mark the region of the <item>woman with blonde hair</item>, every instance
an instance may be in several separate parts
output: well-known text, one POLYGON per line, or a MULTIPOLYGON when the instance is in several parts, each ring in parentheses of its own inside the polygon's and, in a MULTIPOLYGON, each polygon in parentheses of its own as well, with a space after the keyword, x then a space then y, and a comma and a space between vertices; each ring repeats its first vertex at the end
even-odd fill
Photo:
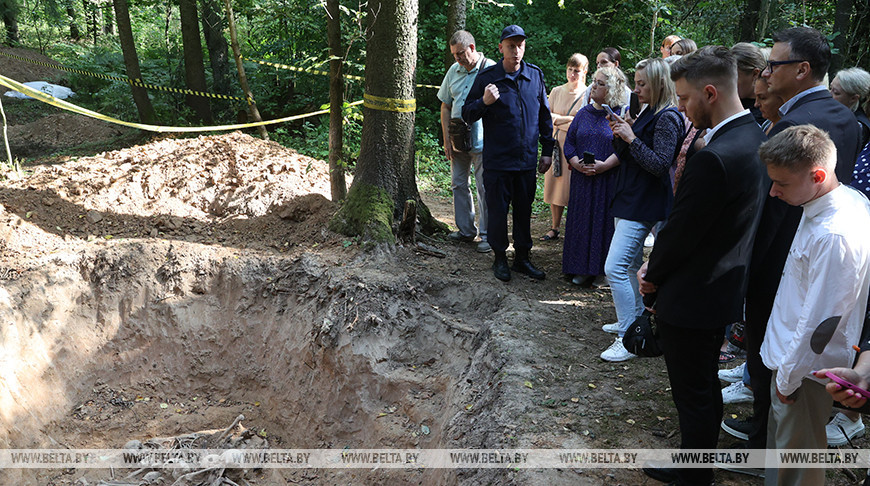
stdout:
POLYGON ((640 102, 648 105, 631 125, 618 115, 610 115, 611 129, 616 137, 615 153, 603 161, 596 160, 585 172, 594 175, 618 166, 612 209, 615 220, 615 230, 605 263, 605 271, 614 301, 618 322, 605 325, 602 330, 617 334, 614 343, 600 355, 603 360, 612 362, 628 360, 636 356, 627 351, 622 343, 622 337, 627 329, 644 308, 638 289, 636 274, 642 263, 644 239, 653 228, 666 219, 673 201, 669 171, 674 161, 680 140, 685 133, 684 117, 677 111, 674 86, 667 63, 660 58, 651 58, 636 64, 635 91, 640 102))
POLYGON ((554 240, 558 238, 564 207, 568 205, 570 186, 570 173, 563 148, 568 128, 578 110, 583 107, 586 103, 583 97, 586 87, 585 83, 588 66, 588 59, 583 54, 575 53, 568 60, 566 70, 567 83, 553 88, 548 97, 553 124, 553 135, 557 142, 554 151, 558 151, 558 164, 554 163, 551 169, 545 173, 544 182, 544 201, 550 205, 551 219, 551 229, 539 240, 544 241, 554 240))
POLYGON ((608 105, 615 113, 621 113, 628 103, 626 76, 616 67, 602 67, 594 74, 590 94, 591 104, 584 106, 575 116, 569 128, 565 142, 565 155, 573 173, 570 185, 570 195, 566 219, 562 265, 563 273, 572 277, 572 283, 579 285, 603 285, 604 265, 614 230, 613 216, 610 205, 614 192, 616 170, 607 170, 597 173, 588 172, 584 154, 592 154, 593 159, 604 160, 613 154, 612 133, 604 105, 608 105))

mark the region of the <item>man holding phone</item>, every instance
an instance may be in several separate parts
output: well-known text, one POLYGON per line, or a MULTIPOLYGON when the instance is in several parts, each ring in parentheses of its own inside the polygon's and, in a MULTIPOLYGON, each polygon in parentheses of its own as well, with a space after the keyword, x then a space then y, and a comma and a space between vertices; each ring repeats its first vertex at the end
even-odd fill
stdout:
MULTIPOLYGON (((766 367, 772 371, 771 398, 767 443, 768 448, 785 449, 823 449, 827 447, 825 427, 833 402, 825 387, 809 372, 822 368, 850 366, 854 357, 853 344, 858 342, 864 318, 870 283, 870 202, 854 188, 839 183, 835 171, 837 160, 835 145, 826 132, 811 125, 797 125, 774 136, 759 149, 772 183, 770 194, 792 206, 802 206, 803 212, 787 258, 761 349, 761 357, 766 367)), ((825 469, 766 469, 766 484, 823 484, 825 469)))

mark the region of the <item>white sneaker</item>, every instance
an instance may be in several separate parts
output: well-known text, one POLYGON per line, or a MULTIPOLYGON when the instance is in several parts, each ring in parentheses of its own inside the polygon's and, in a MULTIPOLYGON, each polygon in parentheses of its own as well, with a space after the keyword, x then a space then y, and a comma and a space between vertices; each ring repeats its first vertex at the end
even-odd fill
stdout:
POLYGON ((655 242, 655 238, 652 233, 649 233, 646 237, 644 241, 644 247, 649 248, 653 247, 655 242))
POLYGON ((617 337, 607 350, 601 353, 600 358, 605 361, 612 362, 622 362, 636 357, 637 355, 630 353, 624 346, 621 338, 617 337))
POLYGON ((722 389, 723 404, 751 403, 753 400, 753 392, 743 384, 742 380, 734 383, 722 389))
POLYGON ((735 383, 742 380, 746 363, 744 363, 736 367, 729 369, 723 369, 718 371, 718 378, 723 381, 731 383, 735 383))
POLYGON ((602 326, 602 330, 605 332, 614 334, 618 334, 619 330, 619 322, 614 322, 616 323, 612 323, 606 324, 602 326))
POLYGON ((842 413, 838 412, 830 422, 825 426, 828 446, 842 446, 848 444, 847 435, 849 440, 863 436, 865 432, 865 427, 861 418, 854 422, 842 413))

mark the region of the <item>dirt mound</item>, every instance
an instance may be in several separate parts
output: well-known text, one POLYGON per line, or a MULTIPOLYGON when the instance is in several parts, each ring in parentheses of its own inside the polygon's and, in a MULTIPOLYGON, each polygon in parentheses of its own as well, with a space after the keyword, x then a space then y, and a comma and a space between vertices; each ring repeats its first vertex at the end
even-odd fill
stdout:
POLYGON ((144 237, 166 238, 243 247, 283 250, 338 238, 326 232, 325 226, 334 209, 328 198, 330 189, 327 164, 278 145, 238 133, 189 139, 167 139, 140 146, 72 160, 62 164, 37 166, 30 175, 7 181, 0 188, 0 202, 6 210, 0 217, 10 224, 32 223, 9 233, 7 237, 18 243, 9 245, 9 252, 25 247, 35 252, 50 251, 70 239, 84 240, 144 237))
POLYGON ((58 196, 82 205, 88 211, 114 212, 144 216, 157 214, 165 216, 209 220, 237 217, 254 217, 266 215, 269 210, 296 197, 313 193, 330 195, 327 163, 303 156, 274 142, 263 141, 238 132, 228 134, 187 139, 167 139, 149 144, 78 159, 62 165, 39 167, 25 183, 57 191, 58 196))
MULTIPOLYGON (((46 64, 52 64, 55 62, 48 57, 30 49, 20 48, 2 47, 0 51, 0 73, 7 77, 19 82, 42 81, 52 82, 55 84, 64 84, 60 81, 64 76, 65 72, 60 70, 43 65, 18 60, 2 54, 7 54, 29 59, 46 64)), ((4 87, 0 87, 0 93, 4 93, 9 90, 4 87)))
MULTIPOLYGON (((41 154, 50 154, 71 147, 90 142, 115 138, 129 132, 128 128, 73 113, 63 112, 58 114, 50 115, 22 125, 9 126, 8 135, 11 151, 15 157, 29 157, 41 154)), ((15 100, 16 103, 40 103, 33 100, 15 100)))

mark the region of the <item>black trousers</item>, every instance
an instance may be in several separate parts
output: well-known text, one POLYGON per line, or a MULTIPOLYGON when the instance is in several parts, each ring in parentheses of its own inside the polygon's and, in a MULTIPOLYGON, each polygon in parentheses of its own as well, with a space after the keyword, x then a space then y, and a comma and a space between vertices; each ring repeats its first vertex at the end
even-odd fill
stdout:
MULTIPOLYGON (((657 323, 671 387, 673 400, 678 412, 681 436, 681 449, 716 449, 723 412, 723 406, 718 374, 719 350, 722 344, 725 326, 709 329, 696 329, 673 326, 659 319, 657 323)), ((680 484, 708 486, 713 479, 713 467, 700 469, 679 469, 680 484)))
POLYGON ((532 241, 530 225, 532 205, 535 196, 536 184, 536 173, 534 169, 522 171, 504 171, 485 169, 483 175, 488 213, 487 235, 488 241, 496 254, 504 254, 509 244, 507 219, 509 208, 513 208, 513 230, 514 248, 518 255, 527 255, 532 246, 532 241))
POLYGON ((768 419, 771 402, 771 397, 769 392, 771 385, 772 371, 765 366, 760 355, 760 351, 766 332, 766 328, 772 306, 773 298, 759 298, 754 299, 747 298, 746 315, 745 338, 747 355, 746 364, 750 377, 750 382, 753 392, 753 415, 748 419, 753 428, 748 435, 749 441, 748 447, 754 449, 766 449, 768 419))

